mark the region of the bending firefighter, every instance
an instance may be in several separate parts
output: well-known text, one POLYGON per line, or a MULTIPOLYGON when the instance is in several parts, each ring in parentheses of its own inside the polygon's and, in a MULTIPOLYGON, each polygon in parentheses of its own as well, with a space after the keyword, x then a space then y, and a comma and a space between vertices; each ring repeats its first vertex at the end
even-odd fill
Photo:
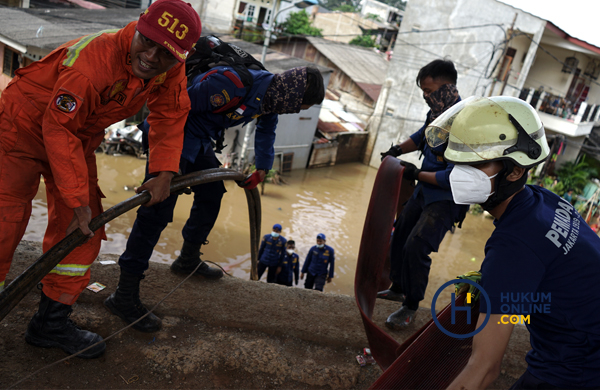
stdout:
MULTIPOLYGON (((228 66, 218 66, 194 78, 188 89, 192 107, 185 126, 185 138, 181 157, 180 172, 184 174, 219 167, 221 162, 216 158, 214 149, 222 145, 223 133, 227 128, 247 123, 258 117, 255 138, 256 171, 239 185, 251 189, 261 182, 273 165, 275 134, 279 115, 299 112, 323 101, 325 91, 321 74, 316 68, 299 67, 276 75, 262 70, 248 69, 254 80, 252 88, 247 92, 234 69, 228 66), (243 103, 236 111, 228 113, 219 111, 234 97, 242 97, 243 103)), ((149 312, 141 303, 139 296, 139 284, 149 266, 149 260, 164 228, 171 222, 178 195, 173 194, 165 201, 150 207, 140 207, 125 249, 119 260, 121 274, 117 290, 104 302, 109 309, 129 324, 149 312)), ((201 246, 207 243, 207 238, 218 216, 225 187, 222 181, 193 186, 194 198, 189 217, 182 231, 183 245, 180 254, 170 268, 175 273, 188 274, 198 267, 196 274, 209 279, 222 278, 222 270, 209 266, 201 260, 201 246)), ((161 320, 152 313, 134 325, 135 329, 145 332, 155 332, 161 328, 161 320)), ((143 123, 145 130, 153 131, 151 121, 143 123)), ((145 181, 152 180, 153 175, 147 171, 145 181)))
POLYGON ((571 204, 555 194, 540 187, 525 185, 530 168, 545 160, 549 153, 544 128, 535 110, 527 103, 517 98, 516 97, 471 98, 460 103, 434 121, 425 132, 430 146, 448 142, 444 157, 455 166, 449 178, 454 201, 459 204, 479 204, 493 216, 495 228, 485 247, 485 258, 481 267, 481 287, 489 297, 491 306, 483 299, 479 299, 480 311, 477 328, 483 325, 487 315, 491 313, 488 323, 474 336, 471 357, 467 365, 451 385, 449 389, 484 389, 498 376, 503 356, 514 326, 503 318, 508 315, 521 315, 529 318, 525 323, 530 333, 531 349, 526 356, 527 370, 510 389, 560 389, 600 388, 600 293, 597 288, 600 277, 600 239, 584 221, 571 204))
POLYGON ((138 191, 148 190, 152 196, 148 204, 154 204, 168 198, 171 177, 178 169, 185 120, 190 104, 185 88, 186 82, 183 62, 201 33, 200 18, 190 5, 179 0, 157 0, 138 19, 120 30, 105 31, 68 42, 55 50, 43 59, 16 71, 15 77, 3 92, 0 101, 0 250, 0 291, 4 285, 14 252, 25 231, 40 181, 40 175, 44 177, 48 206, 48 226, 43 242, 43 250, 47 251, 78 227, 90 240, 73 251, 42 280, 43 286, 39 309, 30 322, 25 337, 27 343, 42 347, 58 347, 71 354, 94 344, 100 343, 78 356, 88 358, 100 356, 106 348, 101 336, 92 332, 79 329, 69 318, 73 305, 90 280, 90 266, 97 256, 101 240, 105 239, 104 228, 93 234, 88 227, 90 220, 102 212, 101 198, 94 152, 104 138, 104 129, 111 124, 134 115, 147 103, 152 112, 149 120, 153 125, 150 137, 150 170, 156 178, 144 184, 138 191), (179 22, 164 27, 163 15, 169 13, 179 22))

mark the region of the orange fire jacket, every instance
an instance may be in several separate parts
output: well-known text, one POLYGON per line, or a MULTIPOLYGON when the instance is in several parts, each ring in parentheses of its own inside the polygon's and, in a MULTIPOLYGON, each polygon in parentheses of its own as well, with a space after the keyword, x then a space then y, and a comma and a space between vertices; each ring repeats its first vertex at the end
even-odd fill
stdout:
POLYGON ((119 30, 107 30, 68 42, 56 49, 43 59, 16 71, 16 75, 3 93, 0 111, 11 116, 13 130, 19 132, 19 142, 29 143, 34 142, 42 143, 47 156, 32 156, 49 162, 55 181, 66 204, 72 208, 88 205, 88 172, 85 156, 93 153, 103 139, 105 128, 138 112, 146 102, 151 113, 148 118, 151 128, 149 136, 149 150, 150 172, 170 171, 177 172, 183 141, 183 131, 190 103, 186 88, 185 67, 179 63, 167 72, 145 82, 133 75, 129 53, 137 22, 133 22, 119 30))

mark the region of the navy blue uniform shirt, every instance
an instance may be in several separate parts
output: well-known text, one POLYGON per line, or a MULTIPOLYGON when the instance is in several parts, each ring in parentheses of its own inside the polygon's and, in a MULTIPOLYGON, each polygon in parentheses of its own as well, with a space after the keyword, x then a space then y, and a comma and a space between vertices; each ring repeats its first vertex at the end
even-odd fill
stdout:
POLYGON ((285 248, 287 240, 281 235, 275 238, 271 234, 267 234, 262 239, 258 254, 259 261, 268 266, 276 266, 280 264, 286 252, 286 248, 285 248))
POLYGON ((329 278, 333 278, 334 274, 334 269, 335 257, 333 248, 325 244, 323 248, 319 248, 315 245, 310 250, 303 265, 301 273, 309 273, 313 275, 321 275, 329 273, 329 278))
MULTIPOLYGON (((600 274, 600 239, 568 202, 547 190, 536 186, 526 186, 524 190, 516 194, 499 220, 495 222, 496 228, 486 244, 484 260, 481 267, 483 287, 491 299, 492 314, 530 315, 530 323, 526 325, 529 331, 532 350, 527 354, 528 370, 538 379, 562 388, 591 387, 600 386, 600 274)), ((480 299, 480 311, 485 314, 487 305, 484 299, 480 299)))
POLYGON ((295 253, 290 254, 292 255, 287 254, 287 250, 281 263, 281 271, 279 275, 280 280, 285 281, 288 283, 292 283, 294 276, 296 283, 298 282, 299 274, 299 256, 295 253))
MULTIPOLYGON (((262 99, 273 78, 273 74, 266 71, 249 70, 254 79, 253 87, 244 100, 243 104, 234 112, 227 114, 212 112, 231 101, 234 97, 242 97, 246 89, 237 87, 234 83, 224 72, 228 71, 238 75, 231 67, 221 66, 213 68, 208 72, 218 70, 202 80, 206 73, 196 76, 193 83, 188 89, 188 93, 191 103, 191 107, 185 127, 182 157, 189 161, 194 162, 198 154, 206 154, 209 149, 213 149, 216 141, 220 139, 227 128, 246 124, 258 117, 255 135, 255 157, 257 169, 271 169, 274 158, 274 150, 275 132, 278 121, 278 114, 263 114, 261 109, 262 99)), ((146 132, 149 127, 146 121, 143 128, 146 132)))
POLYGON ((427 115, 427 119, 424 125, 416 132, 410 136, 413 141, 418 147, 422 145, 423 159, 421 170, 428 172, 436 172, 436 179, 439 186, 434 185, 420 181, 418 183, 413 194, 415 198, 420 191, 423 193, 425 205, 438 201, 449 200, 453 201, 450 185, 449 177, 454 164, 448 163, 444 160, 443 155, 445 149, 445 145, 439 146, 433 150, 427 143, 424 138, 424 132, 429 122, 431 111, 427 115))

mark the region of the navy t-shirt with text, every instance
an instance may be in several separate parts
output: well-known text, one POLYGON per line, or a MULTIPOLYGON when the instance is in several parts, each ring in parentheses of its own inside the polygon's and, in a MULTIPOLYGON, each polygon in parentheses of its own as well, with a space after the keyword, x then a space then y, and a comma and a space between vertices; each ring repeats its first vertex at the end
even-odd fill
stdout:
MULTIPOLYGON (((485 258, 481 266, 483 288, 490 298, 493 314, 530 315, 530 323, 526 325, 529 331, 532 348, 527 355, 528 369, 534 376, 553 385, 566 388, 600 386, 600 287, 600 239, 568 202, 547 190, 536 186, 527 186, 511 200, 501 218, 495 222, 496 228, 485 247, 485 258)), ((480 299, 480 311, 485 314, 487 308, 486 299, 480 299)))

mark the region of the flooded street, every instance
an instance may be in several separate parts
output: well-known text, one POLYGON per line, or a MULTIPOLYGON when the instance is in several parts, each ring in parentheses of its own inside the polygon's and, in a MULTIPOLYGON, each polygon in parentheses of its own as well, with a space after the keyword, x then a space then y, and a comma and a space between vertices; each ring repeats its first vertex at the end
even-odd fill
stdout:
MULTIPOLYGON (((311 246, 316 244, 316 234, 322 232, 327 236, 327 244, 335 248, 335 276, 331 284, 326 285, 325 291, 353 295, 354 274, 365 215, 377 170, 358 163, 353 163, 325 168, 292 171, 283 177, 287 184, 281 185, 267 184, 262 198, 262 222, 261 235, 269 233, 273 224, 280 223, 283 227, 282 236, 296 241, 296 247, 302 264, 311 246)), ((244 191, 233 182, 226 182, 227 192, 224 196, 221 211, 215 226, 208 238, 210 244, 202 247, 203 258, 218 263, 234 276, 249 279, 250 265, 248 209, 244 191)), ((433 296, 440 285, 470 270, 478 270, 483 259, 484 243, 493 230, 492 221, 482 216, 467 215, 462 229, 457 229, 454 234, 447 234, 438 252, 432 255, 433 260, 429 286, 423 306, 429 306, 433 296)), ((145 161, 131 156, 112 156, 96 154, 100 179, 100 186, 106 197, 102 203, 106 209, 134 195, 133 187, 139 185, 143 178, 145 161)), ((176 207, 174 221, 165 229, 153 254, 152 261, 171 263, 179 253, 182 243, 181 230, 187 218, 192 202, 192 196, 182 195, 176 207)), ((134 210, 121 216, 106 226, 108 241, 102 243, 101 253, 122 254, 136 214, 134 210)), ((41 242, 46 226, 46 204, 45 191, 42 184, 33 205, 33 214, 23 239, 41 242)), ((446 303, 450 289, 445 290, 446 303)))

